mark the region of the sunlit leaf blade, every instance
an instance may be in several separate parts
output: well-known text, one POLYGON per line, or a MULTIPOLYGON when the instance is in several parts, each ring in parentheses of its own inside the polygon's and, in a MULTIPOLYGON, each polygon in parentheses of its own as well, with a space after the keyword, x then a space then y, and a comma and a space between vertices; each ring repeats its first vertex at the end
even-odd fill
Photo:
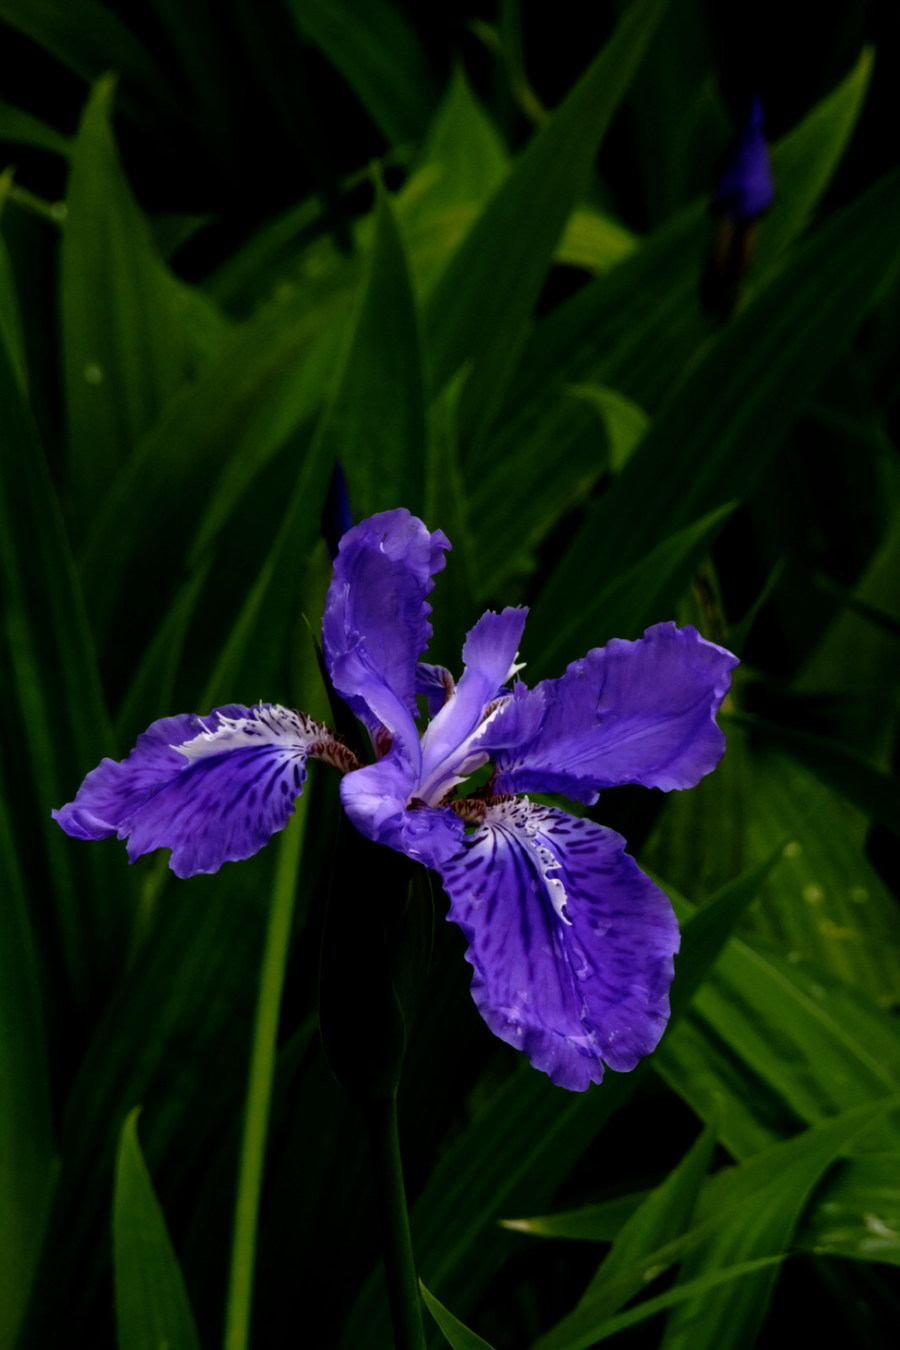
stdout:
POLYGON ((426 312, 426 334, 436 387, 440 388, 464 360, 474 361, 476 372, 467 394, 474 410, 483 402, 493 404, 509 373, 555 245, 585 183, 594 156, 618 102, 623 97, 662 12, 664 0, 639 0, 623 17, 613 37, 547 123, 537 133, 476 222, 433 289, 426 312))
POLYGON ((151 111, 173 114, 177 111, 178 101, 168 82, 146 47, 108 6, 95 0, 0 0, 0 18, 32 39, 88 83, 112 68, 125 78, 124 102, 132 114, 145 119, 151 111))
POLYGON ((205 354, 206 344, 214 346, 225 330, 209 300, 173 279, 161 260, 147 222, 133 198, 118 159, 111 128, 115 80, 110 76, 97 83, 85 111, 73 149, 63 240, 61 278, 64 362, 69 443, 69 476, 79 515, 84 519, 102 497, 140 438, 205 354), (198 312, 203 331, 198 332, 198 312))
POLYGON ((431 73, 415 32, 397 8, 380 0, 291 0, 289 6, 300 32, 329 58, 392 144, 420 138, 426 126, 435 101, 431 73))
MULTIPOLYGON (((727 1215, 726 1221, 717 1225, 715 1234, 684 1258, 678 1282, 701 1278, 732 1266, 789 1251, 797 1224, 816 1185, 838 1156, 885 1110, 884 1104, 850 1110, 752 1159, 734 1173, 725 1172, 715 1179, 705 1193, 700 1217, 712 1212, 727 1215)), ((681 1306, 668 1323, 661 1345, 667 1350, 718 1348, 730 1350, 753 1346, 765 1317, 778 1272, 774 1266, 742 1281, 736 1288, 714 1294, 706 1291, 702 1300, 681 1306)))
POLYGON ((468 1328, 435 1298, 420 1281, 422 1297, 429 1311, 446 1339, 452 1350, 493 1350, 489 1343, 468 1328))
POLYGON ((200 1350, 195 1323, 179 1265, 137 1138, 137 1119, 140 1108, 135 1108, 124 1122, 118 1150, 113 1209, 113 1240, 118 1350, 159 1350, 162 1345, 171 1350, 200 1350))
POLYGON ((27 1298, 42 1237, 55 1170, 55 1147, 51 1113, 49 1066, 32 925, 14 837, 5 803, 7 785, 0 776, 0 1007, 0 1176, 0 1344, 12 1346, 27 1298))
POLYGON ((851 205, 835 215, 704 352, 655 419, 651 429, 621 474, 589 513, 577 536, 537 600, 531 623, 548 637, 567 595, 587 576, 613 578, 674 530, 727 501, 742 500, 753 490, 782 436, 822 379, 885 283, 899 256, 893 221, 900 208, 900 174, 892 172, 851 205), (820 283, 825 272, 833 279, 827 288, 820 283))

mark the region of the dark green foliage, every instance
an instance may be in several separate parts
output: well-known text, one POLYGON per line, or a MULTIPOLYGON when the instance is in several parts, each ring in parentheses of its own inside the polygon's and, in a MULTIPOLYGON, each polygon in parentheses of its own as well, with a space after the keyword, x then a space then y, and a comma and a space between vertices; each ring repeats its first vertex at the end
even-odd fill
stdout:
POLYGON ((580 21, 513 0, 440 12, 394 0, 282 0, 264 7, 199 0, 0 0, 5 62, 0 120, 0 1350, 313 1346, 392 1350, 364 1119, 331 1075, 390 1097, 401 1065, 400 1134, 429 1347, 577 1350, 624 1331, 632 1345, 747 1350, 803 1323, 811 1340, 843 1318, 847 1346, 889 1345, 897 1313, 887 1267, 900 1265, 900 919, 897 908, 900 507, 896 356, 900 335, 900 178, 881 124, 900 71, 864 5, 817 18, 809 55, 758 13, 756 38, 699 0, 604 3, 580 21), (335 460, 342 461, 356 518, 401 504, 448 533, 455 551, 434 592, 435 659, 456 668, 461 639, 486 605, 530 604, 523 656, 533 679, 554 675, 589 648, 677 617, 743 657, 723 719, 730 746, 721 768, 691 793, 608 792, 590 815, 619 829, 672 896, 684 928, 667 1037, 652 1059, 580 1096, 557 1089, 488 1033, 471 1006, 462 940, 436 887, 434 949, 427 881, 403 868, 393 922, 370 910, 371 869, 350 899, 335 777, 318 765, 289 831, 256 859, 180 883, 153 857, 129 870, 121 844, 78 845, 49 819, 103 755, 123 756, 153 718, 234 701, 276 700, 329 720, 314 645, 330 570, 320 523, 335 460), (699 304, 717 165, 754 89, 764 98, 776 191, 731 316, 714 321, 699 304), (343 956, 364 967, 368 948, 384 955, 366 999, 345 992, 343 956))

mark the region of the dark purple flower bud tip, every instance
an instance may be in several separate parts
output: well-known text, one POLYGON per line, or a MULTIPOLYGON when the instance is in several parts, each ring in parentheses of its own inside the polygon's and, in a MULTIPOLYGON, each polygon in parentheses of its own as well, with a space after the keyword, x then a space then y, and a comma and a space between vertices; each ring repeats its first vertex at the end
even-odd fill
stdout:
POLYGON ((771 171, 768 148, 763 132, 763 109, 760 99, 754 95, 747 118, 726 158, 722 172, 717 183, 713 203, 714 213, 728 217, 737 224, 747 224, 757 219, 768 210, 774 199, 774 186, 771 171))

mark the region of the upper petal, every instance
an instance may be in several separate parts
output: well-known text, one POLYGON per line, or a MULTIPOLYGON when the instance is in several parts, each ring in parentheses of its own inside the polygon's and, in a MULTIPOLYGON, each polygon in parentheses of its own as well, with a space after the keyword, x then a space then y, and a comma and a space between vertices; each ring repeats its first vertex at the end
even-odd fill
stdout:
POLYGON ((342 538, 326 602, 323 624, 323 649, 333 685, 373 734, 383 725, 413 756, 418 757, 416 726, 416 664, 432 636, 427 598, 433 587, 433 576, 444 567, 444 552, 451 546, 442 531, 429 532, 423 523, 403 508, 374 515, 348 531, 342 538))
POLYGON ((614 640, 570 665, 561 679, 546 681, 522 697, 522 708, 501 711, 490 735, 501 740, 504 718, 516 716, 523 727, 527 725, 526 709, 541 727, 530 739, 498 752, 496 792, 557 791, 591 804, 600 788, 631 783, 668 790, 691 787, 716 766, 725 750, 725 737, 714 721, 738 660, 725 649, 702 638, 694 627, 666 623, 651 627, 639 641, 614 640))
POLYGON ((182 715, 155 721, 123 762, 104 759, 84 780, 74 801, 51 813, 65 831, 76 838, 96 840, 116 835, 127 840, 129 861, 157 848, 171 848, 170 868, 180 877, 217 871, 223 862, 248 858, 260 850, 287 823, 305 781, 307 756, 331 744, 329 730, 304 715, 273 704, 248 708, 237 704, 215 710, 207 716, 182 715))
POLYGON ((658 1044, 668 1017, 668 993, 680 937, 669 900, 624 852, 624 839, 598 824, 525 801, 493 804, 483 823, 439 869, 451 903, 448 918, 460 925, 470 946, 466 957, 474 969, 471 994, 493 1033, 520 1050, 557 1085, 580 1091, 602 1078, 604 1062, 617 1071, 629 1070, 658 1044))
POLYGON ((436 803, 452 787, 489 758, 485 750, 480 750, 480 731, 490 704, 496 699, 509 679, 521 639, 527 612, 525 608, 506 608, 499 614, 487 611, 467 635, 462 652, 465 668, 462 677, 428 726, 422 738, 422 764, 419 794, 425 802, 436 803))

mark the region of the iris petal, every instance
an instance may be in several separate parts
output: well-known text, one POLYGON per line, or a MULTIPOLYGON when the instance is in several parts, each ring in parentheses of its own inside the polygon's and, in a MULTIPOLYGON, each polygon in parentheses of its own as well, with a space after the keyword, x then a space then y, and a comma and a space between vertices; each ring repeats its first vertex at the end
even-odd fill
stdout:
POLYGON ((633 783, 668 790, 692 787, 718 764, 725 749, 725 737, 714 721, 738 660, 726 650, 702 638, 694 627, 664 623, 648 630, 639 641, 614 640, 570 665, 561 679, 545 681, 527 694, 519 694, 520 706, 502 710, 490 732, 500 742, 507 716, 525 727, 527 710, 541 727, 530 739, 497 753, 497 793, 559 792, 591 804, 601 788, 633 783))
POLYGON ((486 751, 480 748, 480 737, 476 734, 482 725, 489 706, 499 695, 510 674, 521 639, 527 613, 526 609, 506 608, 499 614, 487 611, 468 634, 463 649, 464 673, 458 684, 427 728, 422 739, 421 797, 430 804, 436 803, 453 787, 488 758, 486 751))
POLYGON ((259 851, 274 833, 286 825, 306 779, 306 758, 331 743, 330 732, 310 718, 275 705, 229 705, 203 717, 185 715, 161 719, 150 726, 125 761, 104 760, 84 780, 73 802, 52 813, 66 833, 82 839, 127 838, 130 862, 157 848, 171 848, 170 867, 180 877, 217 871, 223 862, 245 859, 259 851))
POLYGON ((474 968, 471 990, 481 1014, 495 1035, 519 1049, 556 1084, 576 1091, 602 1079, 604 1065, 625 1072, 655 1048, 666 1026, 674 954, 680 945, 676 921, 667 898, 624 852, 624 840, 616 833, 590 821, 525 801, 491 805, 482 826, 466 837, 459 852, 438 868, 451 902, 448 918, 460 926, 469 944, 467 959, 474 968))
POLYGON ((433 588, 433 576, 444 567, 444 551, 451 546, 441 530, 432 533, 404 508, 377 514, 351 529, 342 539, 327 597, 323 626, 323 647, 332 683, 374 737, 384 726, 413 762, 419 763, 418 736, 415 728, 417 663, 432 635, 427 597, 433 588))

